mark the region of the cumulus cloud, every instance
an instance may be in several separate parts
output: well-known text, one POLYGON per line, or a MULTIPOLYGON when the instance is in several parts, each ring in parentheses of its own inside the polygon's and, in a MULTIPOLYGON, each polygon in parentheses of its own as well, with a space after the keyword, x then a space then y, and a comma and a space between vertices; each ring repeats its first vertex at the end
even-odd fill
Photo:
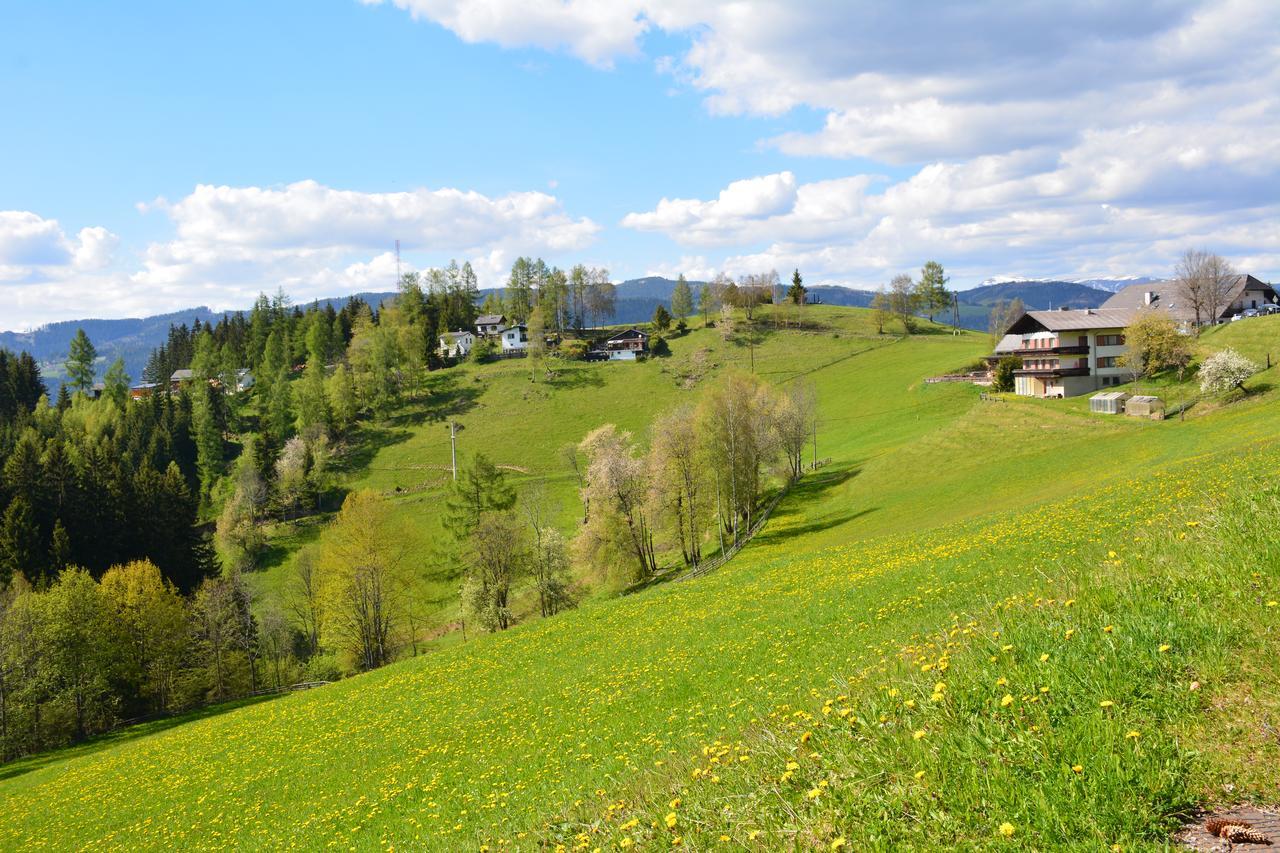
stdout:
POLYGON ((82 271, 98 269, 110 263, 118 238, 103 227, 96 226, 83 228, 73 237, 68 235, 57 220, 44 218, 30 211, 0 211, 0 284, 34 281, 57 275, 63 271, 82 271))
MULTIPOLYGON (((178 202, 159 200, 150 206, 165 213, 175 225, 175 239, 151 244, 144 253, 143 268, 132 277, 138 284, 165 287, 206 284, 254 289, 278 284, 305 297, 357 280, 372 280, 370 257, 379 252, 398 238, 405 251, 459 257, 486 256, 496 249, 509 248, 519 252, 558 254, 588 246, 600 229, 592 220, 567 216, 557 199, 541 192, 520 192, 492 198, 476 192, 453 189, 420 189, 406 192, 372 193, 334 189, 309 180, 277 188, 200 186, 178 202)), ((394 284, 394 272, 387 272, 383 282, 394 284)))
POLYGON ((1078 144, 1060 153, 1042 149, 976 157, 962 163, 933 163, 904 180, 884 186, 863 176, 796 184, 790 172, 770 177, 793 187, 792 203, 761 216, 735 212, 717 200, 662 200, 653 210, 627 215, 624 226, 663 233, 682 246, 761 247, 726 254, 724 263, 729 272, 800 266, 832 279, 871 284, 933 256, 973 278, 991 274, 993 264, 1016 265, 1019 275, 1108 274, 1163 271, 1186 245, 1206 245, 1252 263, 1273 263, 1280 253, 1280 131, 1255 135, 1227 123, 1191 126, 1153 125, 1086 133, 1078 144))
MULTIPOLYGON (((552 50, 565 50, 592 64, 607 67, 618 57, 636 55, 638 38, 648 29, 648 23, 640 17, 642 4, 623 0, 604 2, 596 0, 486 0, 482 3, 463 0, 390 0, 395 6, 410 13, 413 17, 433 21, 447 28, 467 42, 493 42, 506 47, 530 46, 552 50)), ((366 5, 381 5, 385 0, 360 0, 366 5)))
POLYGON ((513 257, 524 253, 555 257, 591 245, 601 227, 589 219, 569 216, 555 197, 539 192, 515 192, 499 196, 448 188, 376 194, 332 188, 311 180, 278 187, 197 186, 190 194, 173 202, 162 198, 139 207, 144 212, 161 212, 172 223, 173 237, 144 246, 128 267, 109 268, 118 239, 101 227, 86 228, 70 239, 56 222, 28 212, 0 212, 0 284, 8 283, 8 309, 0 317, 0 328, 11 328, 68 316, 146 314, 203 304, 219 309, 246 306, 258 292, 282 287, 299 301, 365 290, 389 290, 395 286, 395 257, 387 248, 399 239, 404 253, 403 269, 447 262, 449 258, 472 261, 482 285, 497 285, 513 257))

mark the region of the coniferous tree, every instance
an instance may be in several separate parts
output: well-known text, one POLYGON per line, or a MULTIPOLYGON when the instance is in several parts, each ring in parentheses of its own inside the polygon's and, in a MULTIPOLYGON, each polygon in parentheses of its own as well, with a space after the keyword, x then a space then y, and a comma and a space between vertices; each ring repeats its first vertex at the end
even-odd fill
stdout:
POLYGON ((671 298, 671 314, 680 319, 686 318, 693 313, 693 301, 691 289, 684 274, 680 273, 671 298))
POLYGON ((94 383, 95 373, 96 350, 82 328, 77 331, 70 344, 68 359, 65 364, 69 384, 75 389, 87 393, 94 383))

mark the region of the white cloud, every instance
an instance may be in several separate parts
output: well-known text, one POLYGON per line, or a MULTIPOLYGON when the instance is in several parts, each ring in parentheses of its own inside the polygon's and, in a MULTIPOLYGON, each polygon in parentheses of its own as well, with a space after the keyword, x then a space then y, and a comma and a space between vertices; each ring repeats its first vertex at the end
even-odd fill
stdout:
MULTIPOLYGON (((505 47, 531 46, 551 50, 563 49, 594 65, 609 67, 617 57, 636 55, 638 38, 649 28, 640 15, 642 3, 616 0, 486 0, 477 3, 466 0, 390 0, 395 6, 410 13, 414 18, 431 20, 447 28, 467 42, 493 42, 505 47)), ((367 5, 379 5, 385 0, 360 0, 367 5)))
MULTIPOLYGON (((150 286, 180 286, 194 284, 238 285, 250 291, 279 284, 304 299, 358 278, 371 281, 369 256, 399 239, 405 252, 442 257, 486 257, 497 248, 516 252, 557 254, 588 246, 600 228, 589 219, 568 217, 555 197, 539 192, 520 192, 492 198, 479 193, 452 189, 420 189, 407 192, 371 193, 333 189, 310 180, 275 188, 198 186, 190 195, 174 203, 160 200, 151 206, 164 211, 176 226, 176 238, 149 246, 144 255, 144 268, 133 276, 137 283, 150 286)), ((394 285, 394 272, 387 273, 382 286, 394 285)))
POLYGON ((0 211, 0 283, 38 280, 65 270, 88 270, 100 268, 110 263, 117 240, 116 236, 102 227, 82 228, 74 238, 68 236, 57 220, 44 218, 30 211, 0 211))
POLYGON ((601 227, 589 219, 570 217, 555 197, 539 192, 516 192, 494 197, 456 189, 419 189, 405 192, 373 193, 334 189, 309 180, 278 187, 199 186, 174 203, 161 198, 138 209, 163 213, 173 225, 173 238, 148 244, 127 269, 120 264, 109 270, 117 238, 103 228, 85 228, 69 239, 57 223, 26 212, 0 212, 0 286, 5 286, 6 306, 0 313, 0 330, 68 317, 141 315, 205 304, 218 310, 247 306, 257 293, 282 287, 299 302, 364 290, 389 290, 395 287, 395 256, 388 249, 398 238, 403 250, 403 269, 471 259, 483 287, 500 283, 512 258, 525 253, 553 258, 592 244, 601 227))
POLYGON ((935 163, 882 190, 865 176, 797 184, 789 172, 770 177, 793 188, 792 203, 761 216, 731 210, 719 200, 663 200, 651 211, 628 214, 624 226, 664 233, 680 245, 741 247, 723 258, 730 273, 797 266, 828 279, 870 284, 934 257, 972 281, 987 277, 994 266, 1015 266, 1022 275, 1161 273, 1186 245, 1207 246, 1269 272, 1280 257, 1280 124, 1278 120, 1259 133, 1254 126, 1221 122, 1198 125, 1144 125, 1085 134, 1078 144, 1058 154, 1044 148, 977 157, 961 163, 935 163))

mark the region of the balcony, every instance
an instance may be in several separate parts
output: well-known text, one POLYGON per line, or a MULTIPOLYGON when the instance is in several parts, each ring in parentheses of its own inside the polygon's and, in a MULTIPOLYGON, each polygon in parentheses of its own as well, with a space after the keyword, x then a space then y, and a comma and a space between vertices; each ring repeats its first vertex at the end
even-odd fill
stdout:
POLYGON ((1076 376, 1090 376, 1090 369, 1086 366, 1081 367, 1028 368, 1013 371, 1015 376, 1025 376, 1039 378, 1054 378, 1076 376))
POLYGON ((1064 345, 1050 348, 1021 348, 1013 351, 1014 354, 1025 357, 1032 357, 1046 355, 1087 355, 1090 348, 1086 345, 1064 345))

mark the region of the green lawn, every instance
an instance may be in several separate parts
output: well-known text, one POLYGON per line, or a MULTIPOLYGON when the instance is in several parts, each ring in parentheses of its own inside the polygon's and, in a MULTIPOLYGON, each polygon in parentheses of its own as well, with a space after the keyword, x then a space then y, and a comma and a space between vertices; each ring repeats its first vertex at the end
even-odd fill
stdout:
MULTIPOLYGON (((1238 620, 1218 639, 1205 634, 1217 597, 1181 622, 1148 605, 1141 621, 1125 597, 1135 583, 1159 599, 1160 571, 1134 575, 1130 587, 1105 584, 1155 530, 1179 530, 1227 494, 1257 489, 1250 477, 1280 471, 1274 439, 1280 396, 1271 391, 1182 423, 1102 419, 1043 401, 982 402, 970 385, 925 385, 922 378, 968 363, 987 346, 984 336, 921 335, 901 342, 872 335, 864 312, 823 309, 823 332, 774 332, 756 351, 756 369, 782 381, 805 372, 821 393, 820 456, 831 461, 789 494, 761 536, 724 568, 697 581, 663 585, 470 641, 326 687, 55 760, 0 783, 0 847, 214 848, 285 847, 536 848, 543 840, 590 848, 629 844, 717 846, 723 833, 739 847, 826 846, 844 836, 872 845, 981 846, 1006 819, 1029 846, 1151 843, 1198 792, 1197 760, 1168 730, 1190 730, 1184 706, 1142 698, 1186 682, 1135 657, 1128 669, 1108 669, 1095 638, 1065 657, 1052 682, 1035 681, 1032 633, 1071 629, 1040 614, 1043 600, 1081 599, 1081 630, 1121 621, 1146 645, 1160 632, 1224 652, 1241 640, 1238 620), (1059 741, 1030 699, 1045 685, 1077 716, 1113 685, 1127 685, 1114 725, 1066 730, 1059 741), (1094 738, 1086 802, 1117 807, 1083 815, 1066 786, 1039 797, 1038 753, 1057 774, 1066 745, 1094 738), (994 717, 983 692, 1005 644, 988 649, 994 629, 1019 636, 1005 668, 1027 725, 1015 732, 994 717), (936 679, 962 699, 937 719, 914 716, 886 692, 894 678, 926 704, 936 679), (819 740, 784 790, 774 788, 804 730, 819 740), (865 733, 818 729, 825 708, 856 710, 865 733), (901 787, 918 769, 958 781, 929 795, 901 787), (1155 759, 1131 763, 1130 728, 1141 729, 1155 759), (979 772, 988 755, 1010 756, 997 772, 979 772), (984 777, 1017 788, 983 792, 984 777)), ((521 362, 466 368, 438 378, 468 443, 534 475, 555 471, 554 448, 606 420, 640 431, 653 413, 690 392, 677 374, 705 350, 706 376, 748 356, 705 330, 675 341, 671 360, 574 368, 582 375, 553 390, 530 383, 521 362)), ((428 554, 438 536, 430 507, 439 487, 414 488, 449 452, 442 412, 428 400, 389 427, 373 453, 352 465, 349 482, 396 493, 407 540, 428 554)), ((1274 563, 1239 567, 1254 599, 1280 596, 1274 563)), ((1226 708, 1234 694, 1207 681, 1203 700, 1226 708)), ((572 484, 563 476, 555 482, 572 524, 572 484)))

